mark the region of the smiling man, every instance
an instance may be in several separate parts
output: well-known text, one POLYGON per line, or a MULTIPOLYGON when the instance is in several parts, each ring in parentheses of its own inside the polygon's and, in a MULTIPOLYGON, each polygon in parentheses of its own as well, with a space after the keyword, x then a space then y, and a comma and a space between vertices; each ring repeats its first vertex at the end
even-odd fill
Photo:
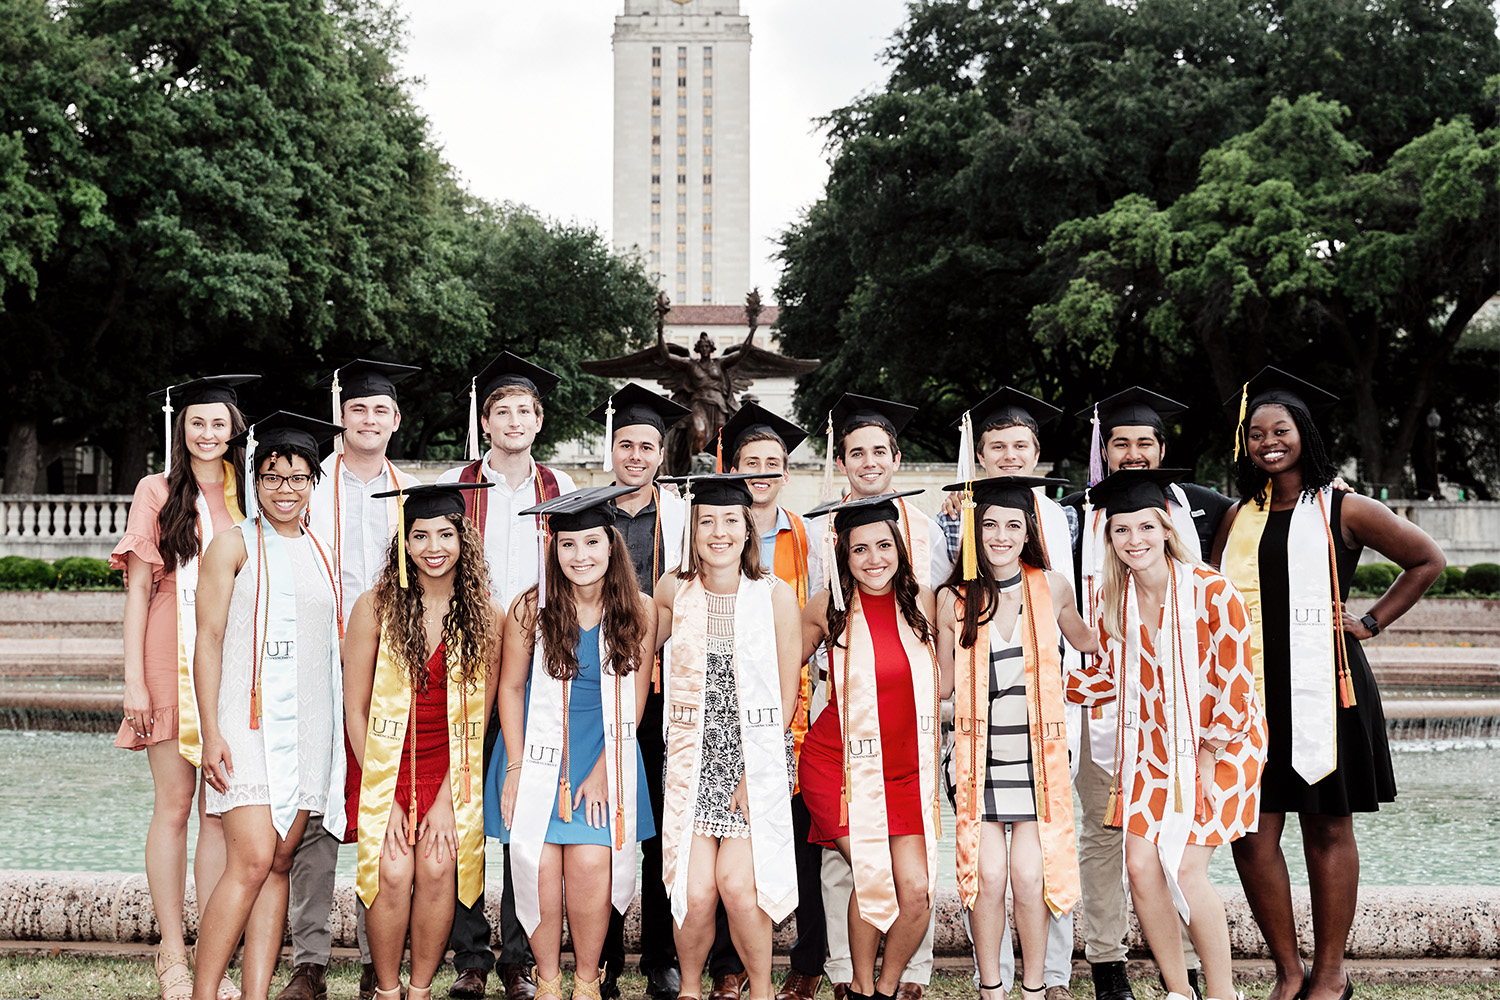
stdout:
MULTIPOLYGON (((343 444, 321 463, 323 474, 313 489, 308 510, 312 531, 330 546, 336 584, 335 601, 339 633, 342 638, 347 610, 375 581, 386 560, 386 550, 398 524, 395 500, 375 499, 375 494, 417 484, 417 479, 397 469, 385 452, 402 419, 395 385, 421 370, 416 367, 359 359, 343 366, 316 384, 331 393, 335 420, 344 427, 343 444)), ((276 1000, 322 1000, 326 995, 326 969, 331 953, 331 912, 340 839, 311 821, 294 855, 289 888, 288 923, 292 941, 294 974, 276 1000)), ((374 978, 361 905, 356 929, 362 959, 361 996, 373 996, 374 978)))
MULTIPOLYGON (((1083 729, 1075 787, 1084 808, 1078 843, 1082 887, 1083 938, 1097 997, 1103 1000, 1123 1000, 1134 996, 1125 973, 1126 900, 1121 881, 1122 829, 1103 825, 1115 771, 1112 748, 1118 721, 1113 702, 1095 709, 1083 729), (1099 748, 1105 752, 1096 756, 1091 748, 1099 748)), ((1091 420, 1097 412, 1100 455, 1109 474, 1124 469, 1159 469, 1167 453, 1166 421, 1186 411, 1184 404, 1137 386, 1100 401, 1077 416, 1091 420)), ((1216 528, 1233 501, 1200 485, 1172 483, 1166 492, 1169 515, 1179 536, 1196 557, 1210 551, 1216 528)), ((1075 555, 1082 614, 1091 625, 1098 620, 1105 547, 1103 510, 1094 508, 1084 491, 1063 500, 1081 510, 1075 555)), ((1183 940, 1190 967, 1199 964, 1184 928, 1183 940)))

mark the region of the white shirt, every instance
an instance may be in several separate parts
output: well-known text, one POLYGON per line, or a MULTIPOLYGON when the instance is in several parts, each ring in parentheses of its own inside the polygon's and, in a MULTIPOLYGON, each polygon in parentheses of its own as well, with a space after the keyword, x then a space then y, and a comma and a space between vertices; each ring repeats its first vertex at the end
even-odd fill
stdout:
POLYGON ((358 596, 372 588, 387 559, 388 546, 396 530, 396 511, 394 499, 372 499, 373 494, 418 484, 415 477, 395 469, 398 482, 392 483, 390 473, 395 467, 383 461, 380 473, 367 482, 363 481, 334 452, 321 463, 323 474, 313 491, 309 509, 311 530, 329 547, 339 575, 340 595, 345 616, 358 596), (335 525, 336 505, 340 524, 335 525))
MULTIPOLYGON (((528 477, 512 488, 506 477, 490 468, 487 455, 481 466, 484 479, 496 485, 485 492, 487 507, 485 522, 481 527, 484 537, 492 594, 508 610, 515 597, 537 583, 540 551, 537 520, 534 516, 518 517, 519 512, 539 503, 536 463, 532 460, 528 477)), ((560 495, 576 491, 576 485, 564 471, 553 469, 560 495)), ((457 483, 464 466, 445 471, 438 479, 439 483, 457 483)))

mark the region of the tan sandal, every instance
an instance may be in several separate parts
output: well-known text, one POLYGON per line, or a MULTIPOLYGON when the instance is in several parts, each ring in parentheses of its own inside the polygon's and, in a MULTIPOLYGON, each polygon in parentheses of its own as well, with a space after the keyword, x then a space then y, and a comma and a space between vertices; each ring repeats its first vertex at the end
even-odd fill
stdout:
MULTIPOLYGON (((374 996, 375 1000, 402 1000, 406 995, 406 987, 399 984, 396 988, 389 990, 382 990, 377 986, 374 991, 374 996)), ((430 997, 430 986, 427 991, 430 997)))
POLYGON ((585 981, 576 969, 575 971, 572 994, 572 1000, 602 1000, 600 985, 606 968, 602 966, 596 970, 596 975, 592 981, 585 981))
POLYGON ((408 986, 406 996, 408 1000, 431 1000, 432 992, 431 982, 427 987, 408 986))
POLYGON ((562 992, 563 973, 560 967, 555 978, 548 980, 541 977, 537 967, 533 965, 532 974, 536 989, 534 1000, 540 1000, 545 996, 555 997, 559 1000, 564 1000, 562 992))
POLYGON ((155 958, 155 970, 159 983, 160 994, 163 1000, 192 1000, 192 975, 187 954, 175 954, 159 949, 155 958))

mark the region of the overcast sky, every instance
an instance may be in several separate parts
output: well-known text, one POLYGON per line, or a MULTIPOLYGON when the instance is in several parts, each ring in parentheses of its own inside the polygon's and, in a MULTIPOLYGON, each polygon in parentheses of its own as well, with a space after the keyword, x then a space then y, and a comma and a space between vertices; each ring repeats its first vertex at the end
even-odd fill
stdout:
MULTIPOLYGON (((611 219, 612 97, 611 32, 622 3, 609 0, 401 0, 408 22, 407 73, 422 78, 415 97, 430 119, 434 136, 469 188, 482 198, 522 203, 549 217, 595 225, 608 237, 611 219)), ((903 19, 905 0, 740 0, 751 26, 752 279, 769 298, 779 273, 772 259, 775 238, 820 194, 828 171, 822 141, 811 120, 884 83, 888 74, 878 55, 903 19)))

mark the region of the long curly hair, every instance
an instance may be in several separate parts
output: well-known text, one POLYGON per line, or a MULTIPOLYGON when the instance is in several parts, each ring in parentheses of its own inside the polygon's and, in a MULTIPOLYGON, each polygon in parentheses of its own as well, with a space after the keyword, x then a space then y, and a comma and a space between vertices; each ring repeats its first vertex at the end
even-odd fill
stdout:
MULTIPOLYGON (((933 630, 918 602, 920 587, 916 579, 908 551, 895 522, 881 522, 888 525, 895 542, 897 557, 897 569, 893 579, 893 587, 898 609, 920 641, 926 642, 933 636, 933 630)), ((857 586, 849 566, 850 545, 848 531, 837 535, 835 543, 835 561, 842 591, 846 596, 846 608, 842 610, 836 608, 830 600, 827 611, 827 631, 832 648, 846 646, 850 617, 848 609, 857 586)))
MULTIPOLYGON (((977 639, 979 626, 991 620, 997 608, 999 593, 998 583, 980 552, 980 571, 976 579, 969 581, 963 579, 962 559, 957 559, 944 587, 953 591, 963 602, 964 618, 959 645, 970 649, 977 639)), ((1044 570, 1051 569, 1045 550, 1040 540, 1040 530, 1033 511, 1023 510, 1026 532, 1019 561, 1026 566, 1044 570)), ((987 508, 994 505, 980 505, 975 511, 976 533, 987 508)))
MULTIPOLYGON (((1247 413, 1243 429, 1248 441, 1248 425, 1255 412, 1267 406, 1280 406, 1287 411, 1298 431, 1301 443, 1300 465, 1303 478, 1303 495, 1310 498, 1333 481, 1337 474, 1323 440, 1310 415, 1300 407, 1271 402, 1261 404, 1247 413)), ((1253 463, 1246 446, 1241 452, 1236 464, 1236 485, 1242 502, 1254 501, 1259 509, 1263 509, 1269 498, 1270 475, 1253 463)))
MULTIPOLYGON (((167 567, 175 568, 201 555, 202 544, 198 533, 197 514, 198 487, 185 441, 185 425, 189 406, 179 409, 174 419, 171 447, 171 470, 168 474, 168 496, 158 515, 158 549, 167 567)), ((235 480, 240 514, 245 511, 244 446, 237 445, 229 448, 223 457, 231 466, 235 480)), ((234 404, 224 402, 229 414, 231 434, 236 436, 245 429, 246 423, 242 413, 234 404)))
MULTIPOLYGON (((483 539, 475 526, 460 513, 444 516, 458 529, 459 547, 452 595, 442 623, 442 640, 450 654, 458 655, 462 681, 469 691, 482 689, 488 668, 487 657, 494 638, 488 574, 484 556, 483 539)), ((405 556, 409 586, 404 589, 399 585, 400 541, 393 537, 388 548, 387 560, 374 586, 376 612, 382 635, 388 638, 401 670, 413 689, 425 692, 428 678, 422 579, 408 546, 405 556)))
MULTIPOLYGON (((601 638, 609 653, 613 673, 623 675, 642 668, 640 652, 649 622, 640 604, 640 593, 632 562, 622 534, 612 526, 603 526, 609 538, 609 563, 603 580, 601 638)), ((546 575, 547 595, 546 606, 537 612, 538 587, 534 586, 524 593, 518 613, 522 616, 522 627, 531 635, 540 629, 543 645, 543 665, 548 676, 560 680, 572 680, 580 670, 576 650, 581 634, 572 582, 564 575, 557 554, 558 536, 554 533, 548 542, 546 575)))

